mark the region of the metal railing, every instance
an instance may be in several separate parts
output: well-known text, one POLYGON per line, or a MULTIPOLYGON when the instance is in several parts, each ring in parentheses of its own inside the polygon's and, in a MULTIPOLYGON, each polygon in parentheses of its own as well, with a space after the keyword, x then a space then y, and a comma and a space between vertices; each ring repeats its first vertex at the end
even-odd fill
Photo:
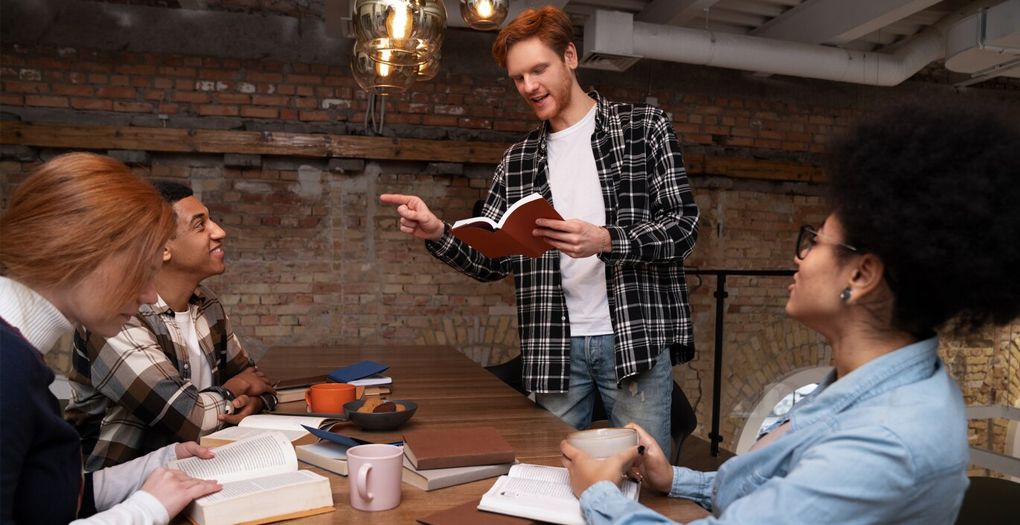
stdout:
POLYGON ((701 269, 691 268, 683 270, 686 275, 710 275, 716 277, 715 304, 715 326, 713 376, 712 409, 710 440, 710 452, 713 457, 719 456, 719 445, 723 440, 720 430, 721 386, 722 379, 725 305, 725 301, 728 295, 726 288, 726 280, 728 276, 793 276, 795 270, 759 270, 737 269, 701 269))

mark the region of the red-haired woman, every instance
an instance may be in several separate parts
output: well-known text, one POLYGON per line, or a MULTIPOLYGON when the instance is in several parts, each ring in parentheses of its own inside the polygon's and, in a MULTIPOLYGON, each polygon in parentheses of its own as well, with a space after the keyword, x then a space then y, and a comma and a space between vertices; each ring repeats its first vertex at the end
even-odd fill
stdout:
POLYGON ((194 443, 173 444, 132 462, 83 476, 79 434, 62 419, 57 401, 48 388, 54 377, 42 357, 59 339, 79 325, 99 334, 114 335, 142 303, 155 302, 154 277, 160 265, 162 248, 174 229, 174 215, 155 190, 117 160, 93 154, 74 153, 57 157, 39 167, 14 192, 0 222, 0 441, 0 523, 66 524, 81 517, 80 523, 164 524, 193 499, 220 489, 218 483, 190 478, 182 472, 161 467, 170 460, 189 456, 212 457, 211 451, 194 443))

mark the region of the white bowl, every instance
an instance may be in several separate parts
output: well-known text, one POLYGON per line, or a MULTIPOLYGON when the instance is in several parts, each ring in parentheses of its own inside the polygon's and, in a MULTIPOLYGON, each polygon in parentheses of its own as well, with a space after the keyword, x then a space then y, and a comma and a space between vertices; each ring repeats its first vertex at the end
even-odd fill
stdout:
POLYGON ((568 435, 567 440, 571 445, 585 452, 593 458, 602 459, 609 457, 639 444, 639 437, 635 429, 625 428, 601 428, 576 432, 568 435))

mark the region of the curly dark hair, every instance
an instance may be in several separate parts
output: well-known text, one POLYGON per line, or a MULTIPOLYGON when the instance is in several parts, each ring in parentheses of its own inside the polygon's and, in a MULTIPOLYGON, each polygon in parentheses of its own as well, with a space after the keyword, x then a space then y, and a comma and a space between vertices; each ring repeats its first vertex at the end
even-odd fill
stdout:
POLYGON ((845 230, 847 243, 878 256, 885 263, 886 279, 894 295, 892 326, 921 338, 950 323, 957 332, 970 333, 987 323, 1004 324, 1020 316, 1020 132, 1014 124, 985 111, 962 107, 909 106, 883 112, 832 143, 826 171, 830 179, 830 202, 845 230))

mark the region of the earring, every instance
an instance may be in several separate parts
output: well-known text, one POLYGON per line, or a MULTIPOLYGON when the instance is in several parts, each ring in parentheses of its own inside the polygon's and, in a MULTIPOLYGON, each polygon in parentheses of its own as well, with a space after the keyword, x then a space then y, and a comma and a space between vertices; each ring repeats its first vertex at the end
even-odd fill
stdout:
POLYGON ((852 291, 849 287, 847 287, 840 293, 839 297, 843 302, 847 302, 850 300, 852 291))

